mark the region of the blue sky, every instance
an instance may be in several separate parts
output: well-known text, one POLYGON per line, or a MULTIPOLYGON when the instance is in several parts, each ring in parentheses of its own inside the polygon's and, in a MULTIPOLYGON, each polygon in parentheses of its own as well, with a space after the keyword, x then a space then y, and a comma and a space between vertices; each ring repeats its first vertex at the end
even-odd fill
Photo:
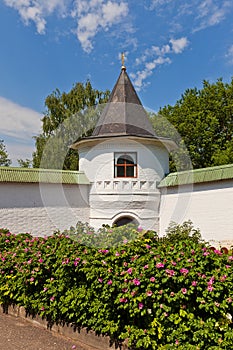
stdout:
POLYGON ((102 90, 112 89, 120 72, 121 65, 120 58, 121 51, 125 52, 127 70, 144 106, 156 111, 167 104, 174 104, 187 88, 201 88, 204 79, 214 82, 221 76, 226 83, 231 80, 233 68, 233 0, 227 0, 77 0, 0 0, 0 33, 1 37, 0 62, 0 139, 4 139, 9 155, 15 165, 18 158, 30 158, 34 148, 34 141, 31 137, 40 133, 42 115, 45 109, 44 104, 45 98, 56 89, 68 92, 77 81, 84 82, 89 78, 94 88, 102 90))

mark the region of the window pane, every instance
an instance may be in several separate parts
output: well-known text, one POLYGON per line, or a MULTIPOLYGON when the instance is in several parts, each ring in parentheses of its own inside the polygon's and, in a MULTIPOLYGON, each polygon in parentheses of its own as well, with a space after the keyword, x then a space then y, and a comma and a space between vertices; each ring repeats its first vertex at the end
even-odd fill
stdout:
POLYGON ((125 177, 125 176, 124 172, 125 168, 124 166, 117 166, 117 177, 125 177))
POLYGON ((127 166, 126 169, 126 176, 129 177, 134 177, 135 176, 134 173, 134 166, 127 166))

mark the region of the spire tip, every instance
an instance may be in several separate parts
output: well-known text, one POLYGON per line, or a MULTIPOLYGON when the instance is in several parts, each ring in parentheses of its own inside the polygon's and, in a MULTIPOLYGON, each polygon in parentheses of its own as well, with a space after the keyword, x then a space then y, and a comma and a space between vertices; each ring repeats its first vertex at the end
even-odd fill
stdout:
POLYGON ((126 70, 125 63, 125 53, 123 52, 122 51, 121 56, 122 65, 121 68, 122 70, 126 70))

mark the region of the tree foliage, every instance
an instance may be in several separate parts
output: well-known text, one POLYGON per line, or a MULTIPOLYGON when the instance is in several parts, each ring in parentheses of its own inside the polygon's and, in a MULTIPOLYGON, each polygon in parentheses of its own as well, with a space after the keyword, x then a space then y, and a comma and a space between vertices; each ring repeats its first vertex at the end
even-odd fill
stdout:
POLYGON ((4 144, 4 140, 0 140, 0 166, 10 166, 11 162, 11 161, 8 157, 8 152, 7 154, 6 146, 4 144))
POLYGON ((233 163, 233 144, 232 140, 233 132, 233 79, 229 83, 223 83, 222 79, 218 79, 216 83, 210 83, 204 79, 202 89, 198 90, 197 88, 187 89, 173 107, 169 105, 161 108, 158 114, 153 117, 154 127, 159 135, 172 137, 178 144, 180 148, 178 152, 174 153, 173 160, 171 164, 173 170, 179 170, 187 168, 187 162, 183 160, 188 155, 190 156, 193 168, 199 168, 219 165, 233 163), (175 128, 168 124, 171 123, 175 128))
POLYGON ((46 111, 42 120, 42 133, 38 136, 34 137, 35 139, 36 150, 33 154, 33 167, 69 169, 76 170, 78 167, 78 152, 68 147, 75 141, 82 136, 86 136, 90 134, 95 121, 95 115, 94 111, 97 105, 106 102, 109 95, 109 91, 104 92, 94 89, 89 80, 85 84, 81 83, 76 83, 70 91, 61 93, 59 89, 57 89, 45 99, 45 103, 46 111))
POLYGON ((24 159, 19 159, 17 160, 19 167, 24 168, 30 168, 32 163, 33 162, 29 159, 27 157, 24 161, 24 159))

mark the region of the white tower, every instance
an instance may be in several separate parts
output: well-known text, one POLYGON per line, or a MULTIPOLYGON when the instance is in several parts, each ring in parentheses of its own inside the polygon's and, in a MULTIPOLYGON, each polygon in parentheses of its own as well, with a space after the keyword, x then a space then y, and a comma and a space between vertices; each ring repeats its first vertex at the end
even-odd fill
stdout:
POLYGON ((121 225, 132 221, 146 229, 152 229, 158 231, 159 221, 160 192, 157 185, 160 181, 169 171, 169 151, 174 148, 174 143, 169 139, 157 137, 149 120, 146 112, 142 105, 123 65, 118 79, 107 103, 91 136, 82 139, 72 145, 73 149, 78 149, 79 155, 79 171, 84 171, 91 184, 89 201, 90 205, 90 225, 96 228, 100 228, 103 224, 114 225, 121 225))

